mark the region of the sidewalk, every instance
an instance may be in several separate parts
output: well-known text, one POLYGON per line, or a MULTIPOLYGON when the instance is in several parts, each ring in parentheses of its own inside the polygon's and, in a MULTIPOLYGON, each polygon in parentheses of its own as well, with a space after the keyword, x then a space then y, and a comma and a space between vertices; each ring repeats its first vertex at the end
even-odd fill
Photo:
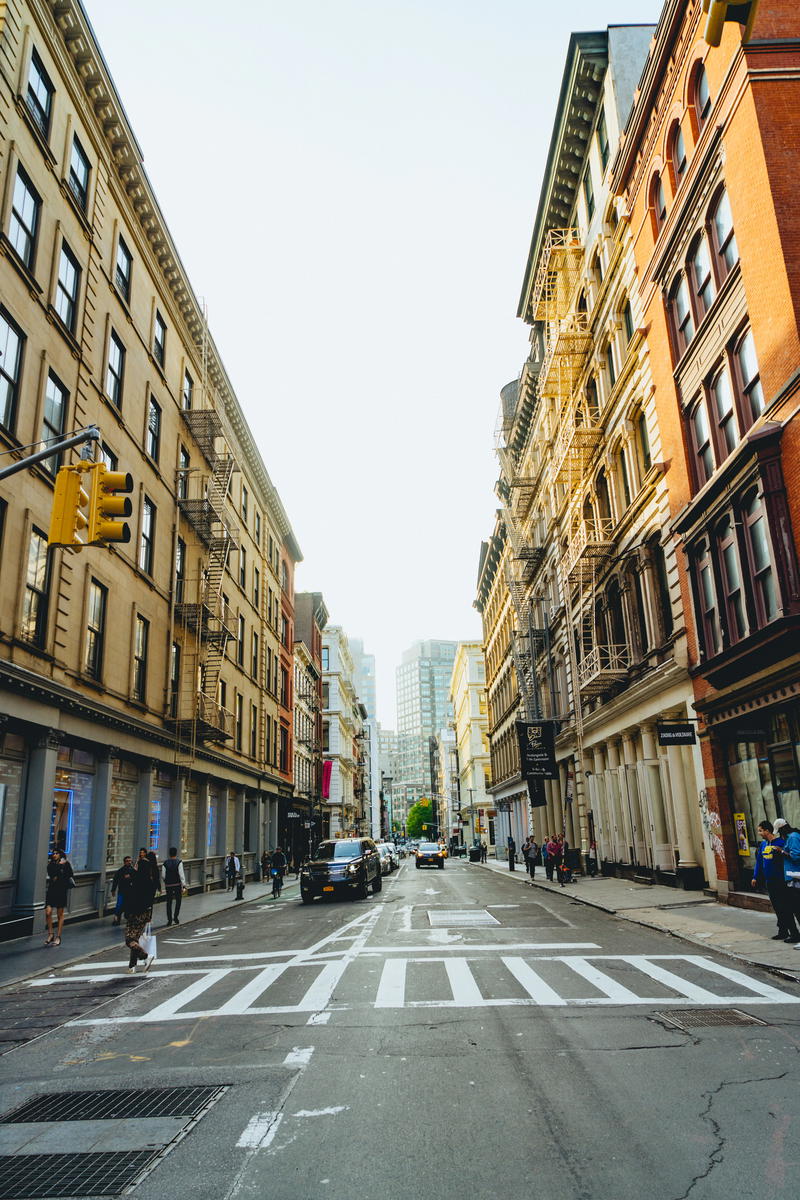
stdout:
MULTIPOLYGON (((43 947, 46 933, 43 912, 37 922, 41 921, 41 929, 34 935, 0 943, 0 988, 86 959, 118 947, 121 961, 127 953, 124 944, 124 923, 118 927, 112 925, 112 915, 64 925, 61 947, 43 947)), ((238 902, 232 899, 236 892, 223 889, 189 895, 183 899, 179 930, 219 916, 232 916, 240 906, 250 907, 253 903, 271 902, 271 881, 266 883, 247 881, 243 901, 238 902)), ((166 910, 163 900, 154 907, 153 930, 160 935, 166 929, 166 910)), ((299 879, 291 878, 284 882, 283 896, 293 897, 299 893, 299 879)))
MULTIPOLYGON (((800 952, 794 946, 770 939, 777 929, 774 913, 766 913, 724 905, 700 892, 683 891, 660 885, 640 885, 625 879, 579 876, 576 881, 563 887, 547 880, 542 868, 537 867, 533 887, 538 890, 554 891, 576 902, 598 908, 619 918, 668 933, 751 965, 760 967, 794 980, 800 980, 800 952)), ((519 863, 512 873, 506 863, 491 860, 481 866, 509 877, 525 887, 530 882, 524 868, 519 863)))

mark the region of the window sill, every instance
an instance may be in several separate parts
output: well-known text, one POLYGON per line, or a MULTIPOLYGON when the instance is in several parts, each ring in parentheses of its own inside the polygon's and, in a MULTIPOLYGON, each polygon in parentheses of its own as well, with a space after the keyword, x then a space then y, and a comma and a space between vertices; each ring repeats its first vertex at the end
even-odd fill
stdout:
POLYGON ((61 193, 70 205, 82 228, 84 234, 90 243, 94 243, 94 232, 86 212, 66 180, 62 179, 59 184, 61 193))
POLYGON ((4 232, 0 232, 0 246, 5 256, 26 284, 33 295, 40 297, 43 293, 43 289, 36 279, 31 270, 20 257, 4 232))
POLYGON ((80 345, 74 334, 63 322, 61 318, 52 304, 48 304, 47 308, 48 318, 61 335, 69 347, 74 357, 79 358, 81 353, 80 345))
POLYGON ((40 128, 33 118, 23 95, 16 95, 16 106, 18 111, 35 140, 44 158, 52 171, 56 165, 56 158, 40 128))
POLYGON ((716 688, 721 688, 733 683, 741 683, 749 673, 762 672, 784 659, 796 656, 797 637, 800 632, 800 610, 777 618, 730 647, 690 668, 690 676, 704 678, 716 688))

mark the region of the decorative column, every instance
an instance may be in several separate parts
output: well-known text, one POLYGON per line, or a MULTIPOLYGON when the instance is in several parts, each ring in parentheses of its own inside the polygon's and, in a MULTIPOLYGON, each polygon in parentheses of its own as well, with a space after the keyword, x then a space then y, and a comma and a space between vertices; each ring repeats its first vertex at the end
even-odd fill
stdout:
MULTIPOLYGON (((107 864, 106 859, 107 833, 113 772, 113 759, 118 755, 118 748, 111 746, 103 746, 97 756, 95 772, 91 821, 89 839, 88 865, 90 870, 99 872, 95 893, 94 906, 100 915, 104 914, 105 902, 107 864)), ((112 870, 122 864, 116 863, 112 870)))
POLYGON ((627 825, 624 819, 624 806, 621 801, 619 769, 620 763, 619 751, 620 745, 619 739, 607 742, 607 766, 606 770, 607 798, 610 816, 613 824, 615 845, 618 862, 626 862, 629 850, 627 825))
POLYGON ((697 862, 691 835, 691 823, 685 778, 683 756, 681 747, 671 746, 667 750, 679 857, 677 872, 682 886, 688 889, 701 888, 703 883, 703 871, 697 862))
POLYGON ((155 759, 143 763, 139 773, 134 830, 134 863, 137 857, 139 848, 144 847, 149 849, 149 827, 154 778, 156 767, 155 759))
POLYGON ((672 848, 669 844, 669 835, 662 788, 654 725, 644 725, 641 729, 643 757, 647 766, 647 798, 651 824, 655 865, 659 868, 673 870, 672 848))
POLYGON ((234 828, 233 832, 234 846, 236 853, 242 856, 244 852, 244 817, 245 791, 244 787, 239 787, 234 790, 234 828))
POLYGON ((228 814, 229 798, 231 789, 226 785, 219 788, 217 806, 217 836, 214 849, 217 854, 226 855, 231 848, 236 853, 238 846, 231 844, 232 831, 229 832, 228 824, 228 814))
POLYGON ((197 822, 194 834, 195 843, 194 848, 195 857, 201 860, 202 881, 203 891, 208 890, 214 881, 207 878, 208 866, 208 828, 209 806, 209 783, 208 778, 203 778, 198 784, 197 822))
POLYGON ((38 911, 43 910, 51 825, 57 756, 61 735, 57 729, 44 729, 29 751, 26 783, 22 813, 19 863, 14 910, 20 916, 33 918, 38 911))

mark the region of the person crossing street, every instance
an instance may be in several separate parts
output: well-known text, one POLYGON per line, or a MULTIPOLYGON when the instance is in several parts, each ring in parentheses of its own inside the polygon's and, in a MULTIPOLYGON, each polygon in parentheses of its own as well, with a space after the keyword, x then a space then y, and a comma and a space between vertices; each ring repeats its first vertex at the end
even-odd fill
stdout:
POLYGON ((163 863, 161 869, 161 875, 164 886, 166 898, 167 927, 179 924, 179 915, 186 882, 182 860, 178 858, 178 851, 176 847, 170 847, 169 856, 163 863))

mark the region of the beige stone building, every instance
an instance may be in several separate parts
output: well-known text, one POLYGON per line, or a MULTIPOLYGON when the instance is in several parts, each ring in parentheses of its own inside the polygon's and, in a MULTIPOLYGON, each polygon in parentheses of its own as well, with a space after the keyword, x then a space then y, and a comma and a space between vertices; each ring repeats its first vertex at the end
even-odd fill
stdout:
POLYGON ((491 783, 491 769, 489 751, 489 722, 486 689, 486 671, 482 644, 478 642, 461 642, 457 647, 450 688, 457 767, 459 807, 462 823, 461 833, 465 844, 471 845, 475 839, 486 842, 488 848, 496 842, 496 811, 494 801, 488 790, 491 783))
POLYGON ((110 468, 130 472, 134 481, 129 543, 111 548, 47 549, 56 459, 26 470, 0 486, 0 907, 1 937, 26 931, 43 901, 48 848, 63 845, 77 874, 71 916, 103 909, 111 871, 142 844, 162 855, 177 844, 193 889, 220 880, 223 855, 233 846, 249 862, 277 833, 280 814, 292 795, 291 730, 281 718, 282 609, 291 611, 292 564, 301 558, 289 521, 256 446, 143 168, 142 154, 80 4, 9 0, 0 9, 0 448, 6 456, 94 423, 102 431, 98 454, 110 468))

